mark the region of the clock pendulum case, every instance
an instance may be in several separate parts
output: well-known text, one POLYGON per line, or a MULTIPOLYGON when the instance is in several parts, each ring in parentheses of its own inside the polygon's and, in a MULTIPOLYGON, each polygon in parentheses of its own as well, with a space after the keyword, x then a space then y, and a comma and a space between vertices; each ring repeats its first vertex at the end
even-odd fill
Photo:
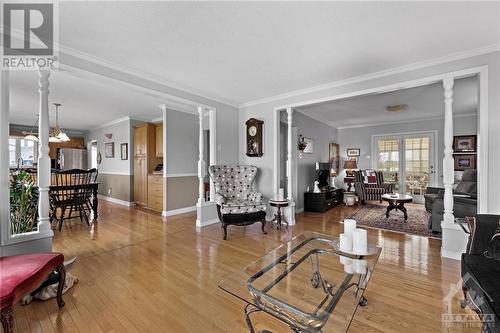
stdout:
POLYGON ((246 156, 259 157, 263 155, 263 121, 251 118, 246 121, 246 156))

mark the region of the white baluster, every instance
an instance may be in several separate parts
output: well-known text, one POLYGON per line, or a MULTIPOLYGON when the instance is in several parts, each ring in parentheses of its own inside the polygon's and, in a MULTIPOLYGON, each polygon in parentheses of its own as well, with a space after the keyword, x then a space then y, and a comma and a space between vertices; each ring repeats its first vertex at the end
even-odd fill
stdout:
POLYGON ((49 146, 48 142, 49 136, 49 107, 48 102, 50 70, 39 70, 39 118, 38 167, 37 176, 39 192, 39 201, 38 210, 39 216, 38 229, 41 233, 44 230, 50 230, 49 211, 49 188, 51 184, 51 161, 49 155, 49 146))
POLYGON ((205 201, 204 190, 204 178, 205 174, 204 161, 204 152, 203 123, 204 111, 203 107, 198 107, 199 121, 199 151, 198 170, 199 186, 199 190, 198 205, 202 205, 205 201))
POLYGON ((167 138, 167 108, 165 104, 161 104, 160 107, 162 114, 163 131, 162 135, 163 145, 163 152, 162 150, 163 156, 163 183, 162 187, 163 195, 163 203, 162 216, 166 217, 168 208, 167 205, 167 143, 168 145, 167 138))
MULTIPOLYGON (((10 234, 9 193, 9 151, 5 148, 8 146, 9 138, 9 115, 10 111, 9 94, 9 70, 0 70, 1 77, 0 84, 1 91, 0 108, 0 146, 3 147, 0 151, 0 205, 2 205, 0 212, 0 231, 2 243, 3 245, 8 239, 10 234)), ((0 255, 3 253, 0 249, 0 255)))
POLYGON ((287 184, 287 198, 290 202, 293 201, 292 178, 292 122, 292 112, 293 112, 292 108, 288 107, 287 110, 287 123, 288 127, 287 128, 288 132, 287 141, 287 160, 286 164, 287 184))
POLYGON ((454 224, 453 206, 454 204, 453 195, 454 171, 453 144, 453 121, 452 102, 454 78, 451 77, 443 79, 445 112, 444 125, 444 147, 443 170, 444 198, 444 211, 443 222, 446 224, 454 224))

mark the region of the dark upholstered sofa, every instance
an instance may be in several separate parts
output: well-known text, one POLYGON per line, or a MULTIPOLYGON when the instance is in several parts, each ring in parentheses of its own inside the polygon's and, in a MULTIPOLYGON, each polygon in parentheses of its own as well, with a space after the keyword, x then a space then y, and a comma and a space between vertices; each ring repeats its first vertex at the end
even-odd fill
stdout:
MULTIPOLYGON (((455 217, 463 218, 467 216, 475 216, 477 212, 477 174, 476 170, 465 170, 462 179, 454 190, 454 204, 453 211, 455 217)), ((444 208, 443 198, 444 196, 444 188, 427 187, 425 197, 425 208, 431 215, 429 222, 429 228, 435 233, 441 233, 441 221, 443 220, 444 208)))
POLYGON ((466 253, 462 254, 461 263, 463 286, 464 292, 466 299, 462 304, 468 304, 476 311, 482 314, 484 323, 483 332, 500 332, 500 261, 486 257, 484 254, 493 235, 496 229, 499 225, 500 215, 477 215, 475 219, 468 219, 471 233, 466 253))

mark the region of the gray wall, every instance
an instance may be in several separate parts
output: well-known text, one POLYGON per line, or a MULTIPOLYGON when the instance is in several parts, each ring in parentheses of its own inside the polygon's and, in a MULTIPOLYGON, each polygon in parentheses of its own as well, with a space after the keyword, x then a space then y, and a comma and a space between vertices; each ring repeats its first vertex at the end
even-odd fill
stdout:
MULTIPOLYGON (((336 143, 338 138, 338 130, 309 117, 299 112, 293 111, 292 126, 297 128, 297 134, 313 140, 314 144, 314 150, 312 154, 306 153, 302 154, 302 158, 299 157, 300 152, 298 149, 297 142, 291 142, 294 149, 294 158, 296 162, 297 172, 297 189, 296 210, 299 211, 304 208, 304 193, 309 185, 312 190, 314 180, 316 175, 315 166, 315 162, 328 162, 329 158, 329 143, 336 143)), ((286 139, 282 147, 285 147, 284 158, 281 163, 286 171, 286 139)), ((287 112, 281 112, 283 115, 287 112)))
POLYGON ((167 174, 176 174, 197 173, 197 166, 199 150, 198 143, 198 126, 199 124, 197 115, 171 110, 167 110, 167 174))
MULTIPOLYGON (((345 170, 343 170, 343 164, 347 157, 347 148, 360 148, 360 154, 358 167, 362 169, 365 168, 372 168, 373 157, 372 146, 372 139, 373 135, 391 134, 424 131, 437 131, 437 136, 436 141, 437 157, 434 166, 437 171, 437 186, 442 186, 443 182, 442 166, 442 162, 444 155, 444 145, 443 141, 444 131, 444 119, 429 120, 407 123, 372 126, 367 127, 339 129, 340 157, 341 155, 340 166, 341 172, 337 180, 337 185, 342 187, 345 174, 345 170)), ((466 135, 477 134, 477 116, 469 116, 465 117, 455 117, 453 122, 454 128, 454 135, 466 135)))
POLYGON ((96 129, 91 131, 85 135, 85 139, 88 150, 88 166, 90 167, 91 163, 90 154, 90 141, 97 140, 97 148, 102 156, 102 162, 98 166, 99 173, 98 180, 100 183, 99 190, 99 194, 123 201, 133 202, 133 128, 139 121, 127 119, 117 123, 96 129), (105 143, 114 142, 114 158, 105 158, 105 143), (128 160, 121 160, 120 147, 120 143, 128 143, 128 160), (105 135, 107 133, 112 133, 112 138, 108 139, 105 135))
POLYGON ((488 196, 484 199, 488 201, 488 213, 495 213, 500 214, 500 196, 495 194, 500 185, 500 177, 496 176, 496 171, 500 166, 500 150, 498 146, 500 142, 500 132, 499 128, 500 120, 500 77, 500 52, 494 52, 468 58, 416 69, 400 72, 384 76, 332 87, 319 91, 297 94, 268 102, 242 107, 239 114, 239 128, 240 163, 245 164, 253 164, 260 168, 260 176, 257 180, 256 187, 268 197, 275 191, 272 187, 273 181, 273 154, 275 147, 273 147, 273 112, 274 108, 289 104, 329 97, 398 83, 478 66, 487 65, 489 70, 488 81, 488 145, 485 149, 488 157, 488 196), (253 117, 265 121, 264 130, 264 155, 260 158, 250 158, 245 155, 245 121, 253 117))

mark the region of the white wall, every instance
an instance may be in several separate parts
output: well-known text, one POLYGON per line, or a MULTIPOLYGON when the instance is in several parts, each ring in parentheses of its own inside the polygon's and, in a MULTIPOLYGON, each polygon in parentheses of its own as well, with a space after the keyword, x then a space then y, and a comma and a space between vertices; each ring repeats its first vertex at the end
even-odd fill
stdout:
MULTIPOLYGON (((337 180, 338 185, 342 184, 343 177, 345 174, 342 169, 343 164, 347 157, 347 148, 360 148, 360 154, 358 167, 361 169, 373 167, 372 136, 376 135, 426 131, 437 131, 437 143, 436 141, 437 157, 434 166, 438 176, 436 186, 443 186, 442 162, 444 155, 444 145, 443 141, 444 129, 444 119, 435 119, 433 120, 416 121, 409 123, 392 124, 355 128, 351 128, 339 129, 339 135, 340 153, 341 159, 340 163, 342 172, 337 180)), ((454 135, 468 135, 477 134, 477 116, 469 116, 465 117, 454 117, 454 135)))
POLYGON ((342 94, 394 84, 401 82, 488 64, 489 73, 488 78, 488 145, 486 152, 489 161, 488 168, 488 212, 500 214, 500 196, 495 194, 500 185, 500 177, 495 176, 500 165, 500 151, 498 147, 500 140, 500 52, 486 54, 417 69, 411 69, 407 71, 390 74, 357 82, 336 86, 322 90, 293 95, 273 101, 242 107, 239 116, 239 128, 240 163, 257 165, 260 169, 260 175, 257 180, 257 188, 267 196, 272 195, 273 189, 273 130, 273 109, 288 104, 335 96, 342 94), (252 117, 259 119, 264 121, 264 155, 260 158, 250 158, 245 155, 245 121, 252 117))
POLYGON ((167 174, 178 174, 197 173, 197 167, 199 151, 198 142, 199 128, 198 116, 193 114, 171 110, 167 110, 167 174))

